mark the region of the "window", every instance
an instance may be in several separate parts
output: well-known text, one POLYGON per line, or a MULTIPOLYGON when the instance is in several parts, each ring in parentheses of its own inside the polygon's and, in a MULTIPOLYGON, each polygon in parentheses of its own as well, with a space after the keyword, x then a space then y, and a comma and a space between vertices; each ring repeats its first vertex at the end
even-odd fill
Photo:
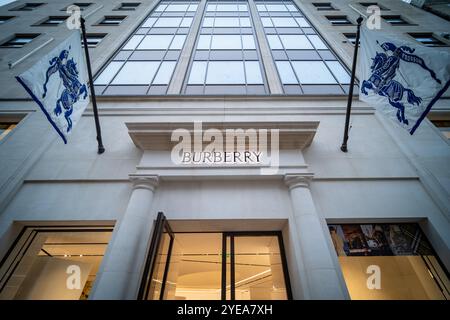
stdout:
POLYGON ((17 123, 18 122, 0 122, 0 141, 3 139, 16 127, 17 123))
POLYGON ((131 11, 136 10, 136 8, 141 4, 139 3, 121 3, 119 7, 115 10, 124 11, 131 11))
POLYGON ((330 21, 332 25, 352 25, 352 24, 348 19, 346 16, 326 16, 326 18, 330 21))
POLYGON ((100 95, 162 95, 166 94, 171 79, 193 21, 194 16, 198 7, 198 1, 161 1, 157 6, 142 23, 138 29, 133 33, 95 79, 96 92, 100 95))
POLYGON ((388 15, 382 15, 381 17, 385 20, 392 25, 407 25, 411 24, 409 23, 402 18, 401 16, 397 15, 392 15, 386 16, 388 15))
POLYGON ((105 16, 103 20, 98 24, 100 25, 118 25, 127 17, 125 16, 105 16))
POLYGON ((5 23, 11 19, 15 17, 13 16, 0 16, 0 25, 1 25, 5 23))
POLYGON ((294 70, 301 84, 330 84, 337 83, 336 79, 333 76, 330 71, 327 67, 324 62, 320 61, 293 61, 292 64, 294 70))
MULTIPOLYGON (((263 74, 252 21, 247 2, 243 1, 228 2, 224 1, 208 1, 195 48, 184 90, 186 94, 209 94, 213 95, 218 94, 266 94, 265 80, 263 74)), ((277 23, 284 24, 297 23, 293 18, 292 21, 277 21, 277 23)))
POLYGON ((334 8, 331 3, 319 2, 321 3, 312 3, 315 8, 319 11, 323 11, 338 10, 334 8))
MULTIPOLYGON (((77 6, 79 7, 81 11, 83 11, 87 8, 93 4, 91 3, 74 3, 71 5, 77 6)), ((69 6, 70 8, 70 5, 66 7, 61 10, 62 11, 66 11, 69 6)))
POLYGON ((347 39, 349 43, 350 42, 353 45, 355 45, 356 39, 356 34, 354 33, 344 33, 344 35, 347 39))
POLYGON ((60 24, 64 22, 68 17, 66 16, 50 16, 48 19, 38 25, 47 26, 55 26, 60 24))
POLYGON ((377 6, 381 9, 380 10, 384 11, 388 11, 390 9, 388 9, 383 6, 382 6, 376 2, 360 2, 359 4, 364 7, 377 6))
POLYGON ((60 227, 25 227, 20 237, 9 251, 0 274, 0 300, 84 300, 88 299, 101 263, 112 234, 112 227, 60 227), (80 288, 71 288, 67 286, 68 268, 75 265, 80 272, 80 288))
POLYGON ((446 46, 448 45, 434 37, 432 33, 409 33, 410 37, 411 36, 417 41, 425 45, 430 47, 441 46, 446 46))
POLYGON ((430 120, 441 132, 446 138, 450 140, 450 119, 443 120, 437 119, 430 119, 430 120))
POLYGON ((24 4, 19 6, 13 9, 10 10, 12 11, 31 11, 45 4, 43 3, 26 3, 24 4))
MULTIPOLYGON (((86 38, 88 46, 89 47, 96 47, 103 39, 107 34, 88 34, 90 33, 86 34, 86 38)), ((84 45, 83 42, 82 40, 82 45, 84 45)))
POLYGON ((0 45, 1 48, 20 48, 22 47, 26 44, 30 42, 40 34, 16 34, 13 38, 5 42, 0 45))
POLYGON ((272 1, 256 0, 257 7, 272 54, 285 93, 298 95, 305 94, 343 94, 347 93, 350 77, 348 72, 337 59, 324 41, 317 33, 304 15, 295 5, 292 1, 284 1, 283 3, 272 1), (276 5, 277 11, 270 10, 276 5))
POLYGON ((403 300, 415 299, 424 300, 444 300, 449 297, 450 292, 448 274, 417 223, 400 223, 398 224, 333 224, 329 225, 330 236, 336 252, 351 299, 358 300, 380 299, 384 300, 388 299, 403 300), (381 286, 375 290, 367 285, 368 269, 372 268, 371 274, 381 276, 381 286))

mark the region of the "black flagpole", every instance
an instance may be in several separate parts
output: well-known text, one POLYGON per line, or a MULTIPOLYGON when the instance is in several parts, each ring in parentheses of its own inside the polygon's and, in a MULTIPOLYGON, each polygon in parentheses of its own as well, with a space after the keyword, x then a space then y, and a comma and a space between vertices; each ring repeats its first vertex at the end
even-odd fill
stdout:
POLYGON ((84 49, 86 58, 87 68, 89 80, 89 84, 91 93, 93 108, 95 123, 97 136, 98 146, 98 154, 104 153, 105 149, 103 145, 101 133, 101 129, 98 115, 98 111, 97 107, 96 98, 93 81, 91 67, 89 54, 85 28, 85 20, 82 16, 80 19, 84 49))
POLYGON ((345 127, 343 140, 342 144, 340 148, 343 152, 348 152, 347 146, 349 126, 350 116, 353 96, 353 92, 355 77, 358 49, 359 45, 360 33, 360 29, 363 18, 359 17, 357 20, 357 30, 355 42, 355 47, 354 52, 352 69, 351 74, 350 86, 349 90, 347 106, 346 113, 345 127))

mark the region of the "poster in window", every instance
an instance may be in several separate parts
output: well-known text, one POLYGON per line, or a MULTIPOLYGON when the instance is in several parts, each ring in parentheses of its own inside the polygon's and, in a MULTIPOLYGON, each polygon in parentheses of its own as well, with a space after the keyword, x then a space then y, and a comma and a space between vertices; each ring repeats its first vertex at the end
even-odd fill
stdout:
POLYGON ((413 235, 403 232, 401 225, 397 224, 391 224, 387 225, 384 225, 384 231, 389 244, 392 251, 394 255, 415 255, 411 245, 414 237, 413 235))
POLYGON ((347 256, 349 253, 349 249, 348 244, 345 240, 345 237, 341 226, 339 225, 329 225, 329 230, 331 238, 337 254, 339 256, 347 256))
POLYGON ((377 256, 389 256, 393 255, 388 242, 386 238, 383 230, 383 226, 379 224, 365 224, 360 226, 362 231, 365 237, 366 242, 370 250, 370 255, 377 256))
POLYGON ((344 234, 345 239, 348 244, 349 250, 349 256, 364 256, 370 254, 370 250, 365 240, 365 238, 360 226, 361 225, 352 225, 342 225, 342 229, 344 234))

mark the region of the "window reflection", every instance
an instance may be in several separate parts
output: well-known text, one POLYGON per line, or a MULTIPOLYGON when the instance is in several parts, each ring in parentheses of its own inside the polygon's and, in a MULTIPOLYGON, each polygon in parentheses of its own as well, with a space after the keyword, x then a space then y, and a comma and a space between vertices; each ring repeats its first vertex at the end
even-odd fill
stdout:
POLYGON ((164 288, 163 299, 172 300, 219 300, 223 298, 227 300, 233 299, 240 300, 283 300, 288 299, 288 293, 285 281, 285 273, 278 235, 233 235, 218 233, 175 233, 173 244, 169 260, 167 258, 169 237, 162 242, 158 250, 158 258, 152 277, 151 293, 147 299, 160 299, 161 288, 164 288), (170 260, 165 284, 162 284, 166 262, 170 260))
POLYGON ((184 93, 191 94, 262 94, 266 93, 262 69, 260 62, 257 44, 248 5, 245 1, 208 1, 201 26, 190 68, 184 93))
POLYGON ((277 2, 268 0, 256 0, 257 7, 276 66, 286 94, 343 94, 348 90, 349 74, 314 29, 300 10, 290 1, 277 2))
POLYGON ((39 300, 75 300, 88 298, 112 233, 112 228, 104 228, 100 229, 92 228, 66 228, 62 229, 54 228, 26 228, 22 236, 11 250, 0 271, 0 299, 39 300), (72 287, 68 287, 68 274, 79 276, 72 287))
MULTIPOLYGON (((198 33, 185 79, 182 93, 190 95, 221 95, 225 94, 244 95, 260 95, 269 93, 264 70, 261 60, 258 43, 253 24, 254 17, 247 2, 242 0, 208 0, 205 9, 199 12, 199 0, 171 1, 167 0, 160 3, 97 76, 95 83, 99 95, 117 95, 128 94, 137 95, 166 94, 187 39, 196 16, 202 16, 198 33), (141 64, 148 74, 134 78, 134 74, 125 74, 141 64), (230 63, 230 70, 223 69, 223 62, 230 63), (230 75, 231 69, 237 73, 230 75)), ((344 94, 348 92, 349 73, 314 29, 308 20, 292 1, 255 0, 258 15, 261 20, 285 94, 344 94)))
POLYGON ((178 60, 193 22, 193 18, 198 8, 198 1, 162 1, 122 47, 122 48, 99 74, 94 82, 97 87, 97 92, 104 95, 129 94, 149 95, 154 94, 160 95, 166 93, 178 60))
POLYGON ((203 233, 196 234, 188 233, 186 234, 180 233, 175 234, 166 286, 165 299, 172 300, 220 300, 221 296, 222 244, 222 234, 218 233, 203 233))
POLYGON ((235 296, 236 300, 287 300, 287 295, 279 245, 278 240, 276 236, 257 236, 253 237, 239 236, 234 236, 235 248, 235 296))
POLYGON ((434 251, 417 224, 348 224, 336 225, 329 225, 330 236, 337 254, 348 290, 352 299, 423 299, 444 300, 450 298, 450 282, 448 278, 448 272, 441 266, 434 251), (379 267, 381 286, 374 289, 368 286, 368 269, 371 265, 379 267))

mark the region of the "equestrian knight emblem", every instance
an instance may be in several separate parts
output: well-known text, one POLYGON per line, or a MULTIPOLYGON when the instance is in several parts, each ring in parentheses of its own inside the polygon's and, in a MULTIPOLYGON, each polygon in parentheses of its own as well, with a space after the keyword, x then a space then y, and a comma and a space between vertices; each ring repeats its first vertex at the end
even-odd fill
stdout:
POLYGON ((410 89, 405 87, 399 82, 394 79, 400 67, 400 62, 414 63, 431 74, 430 75, 437 83, 441 84, 441 80, 437 78, 436 73, 427 66, 423 59, 413 54, 415 50, 407 46, 401 46, 397 47, 394 43, 385 42, 380 45, 377 40, 378 45, 382 48, 384 52, 377 52, 374 58, 372 58, 373 63, 370 68, 372 73, 368 79, 363 81, 361 87, 361 94, 368 95, 368 90, 372 90, 374 93, 387 98, 390 105, 397 109, 396 116, 399 122, 408 126, 409 122, 405 115, 405 105, 404 96, 406 93, 406 101, 412 105, 420 105, 422 98, 418 96, 410 89))
POLYGON ((43 98, 45 98, 47 91, 47 84, 50 78, 53 74, 58 73, 64 87, 56 103, 56 105, 53 111, 56 116, 58 116, 64 111, 64 116, 67 122, 67 132, 71 131, 72 127, 72 123, 71 116, 73 112, 73 106, 83 95, 82 99, 87 99, 87 89, 86 84, 82 84, 79 80, 79 72, 77 68, 77 64, 71 57, 69 60, 69 52, 71 48, 69 45, 69 50, 62 50, 59 55, 53 58, 49 61, 50 67, 47 69, 45 82, 43 85, 43 98))

